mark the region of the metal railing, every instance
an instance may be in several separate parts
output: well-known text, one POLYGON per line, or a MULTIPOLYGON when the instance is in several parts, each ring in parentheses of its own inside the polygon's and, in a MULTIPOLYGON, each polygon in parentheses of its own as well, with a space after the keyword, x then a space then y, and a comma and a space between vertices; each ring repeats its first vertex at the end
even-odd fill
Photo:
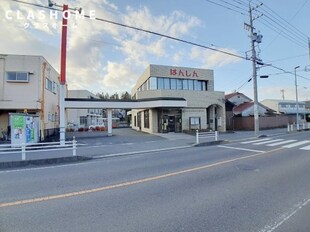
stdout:
POLYGON ((293 123, 295 124, 288 124, 287 127, 287 131, 290 132, 304 130, 309 130, 310 128, 310 123, 305 123, 297 124, 293 123))
POLYGON ((57 151, 72 150, 72 156, 76 156, 77 154, 77 142, 74 137, 72 141, 65 141, 65 145, 61 145, 60 142, 53 142, 37 143, 33 143, 29 144, 23 143, 20 145, 12 145, 10 144, 0 145, 0 155, 5 154, 21 153, 21 158, 23 161, 27 159, 26 154, 30 152, 33 153, 33 152, 52 151, 57 151))
POLYGON ((218 131, 204 132, 199 132, 197 129, 196 132, 196 144, 199 144, 200 143, 200 139, 210 138, 214 138, 215 141, 218 141, 218 131))

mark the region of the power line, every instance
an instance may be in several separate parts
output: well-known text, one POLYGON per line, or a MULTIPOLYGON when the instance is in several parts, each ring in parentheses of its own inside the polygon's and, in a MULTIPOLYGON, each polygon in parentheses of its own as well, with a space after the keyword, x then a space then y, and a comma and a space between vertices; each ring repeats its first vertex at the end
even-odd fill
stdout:
MULTIPOLYGON (((244 12, 234 9, 228 6, 223 5, 213 1, 209 0, 205 0, 205 1, 213 4, 227 9, 234 12, 244 15, 246 15, 244 12)), ((234 6, 236 8, 240 8, 235 6, 234 6)), ((222 1, 222 2, 226 2, 227 3, 226 1, 222 1)), ((232 5, 234 4, 229 4, 232 5)))
MULTIPOLYGON (((167 35, 149 30, 144 29, 133 26, 128 25, 105 19, 94 17, 95 20, 111 24, 139 31, 151 34, 169 39, 180 42, 199 47, 207 49, 214 51, 231 56, 246 60, 248 60, 247 58, 237 54, 232 53, 218 49, 203 45, 193 42, 167 35)), ((47 7, 37 4, 30 3, 19 0, 10 0, 12 1, 25 4, 43 8, 47 9, 51 8, 47 7)), ((92 18, 88 15, 84 15, 85 18, 92 18)), ((60 11, 62 12, 63 11, 59 9, 55 9, 56 11, 60 11)), ((76 14, 76 12, 71 12, 72 14, 76 14)))

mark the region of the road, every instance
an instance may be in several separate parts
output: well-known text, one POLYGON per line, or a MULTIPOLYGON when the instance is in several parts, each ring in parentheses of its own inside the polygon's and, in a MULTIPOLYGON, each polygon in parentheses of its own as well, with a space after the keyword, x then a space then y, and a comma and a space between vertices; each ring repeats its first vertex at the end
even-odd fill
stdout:
POLYGON ((0 171, 0 232, 15 231, 75 231, 199 231, 224 232, 235 231, 266 231, 273 232, 310 231, 310 171, 309 132, 273 138, 252 139, 216 146, 187 148, 121 157, 100 159, 79 163, 63 165, 0 171))

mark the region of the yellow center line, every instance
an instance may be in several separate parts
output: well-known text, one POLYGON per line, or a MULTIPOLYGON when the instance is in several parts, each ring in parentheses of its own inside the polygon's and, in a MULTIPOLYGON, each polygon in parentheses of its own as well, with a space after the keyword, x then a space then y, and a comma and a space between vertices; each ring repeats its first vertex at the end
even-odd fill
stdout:
POLYGON ((260 153, 222 161, 211 164, 183 170, 169 173, 152 177, 135 180, 118 184, 89 189, 78 191, 61 194, 29 199, 17 201, 12 202, 0 203, 0 208, 15 206, 26 204, 41 202, 49 201, 50 200, 67 198, 68 197, 79 196, 92 193, 104 191, 118 188, 131 186, 134 185, 153 181, 162 179, 179 175, 189 173, 222 165, 230 163, 237 161, 248 159, 264 155, 278 151, 284 148, 279 148, 273 150, 262 153, 260 153))

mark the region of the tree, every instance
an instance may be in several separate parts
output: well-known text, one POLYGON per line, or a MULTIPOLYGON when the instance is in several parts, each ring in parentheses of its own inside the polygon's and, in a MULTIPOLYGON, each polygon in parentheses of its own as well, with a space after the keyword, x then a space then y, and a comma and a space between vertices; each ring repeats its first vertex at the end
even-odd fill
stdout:
POLYGON ((130 100, 131 99, 131 95, 126 91, 127 92, 123 92, 121 96, 121 99, 126 100, 130 100))

